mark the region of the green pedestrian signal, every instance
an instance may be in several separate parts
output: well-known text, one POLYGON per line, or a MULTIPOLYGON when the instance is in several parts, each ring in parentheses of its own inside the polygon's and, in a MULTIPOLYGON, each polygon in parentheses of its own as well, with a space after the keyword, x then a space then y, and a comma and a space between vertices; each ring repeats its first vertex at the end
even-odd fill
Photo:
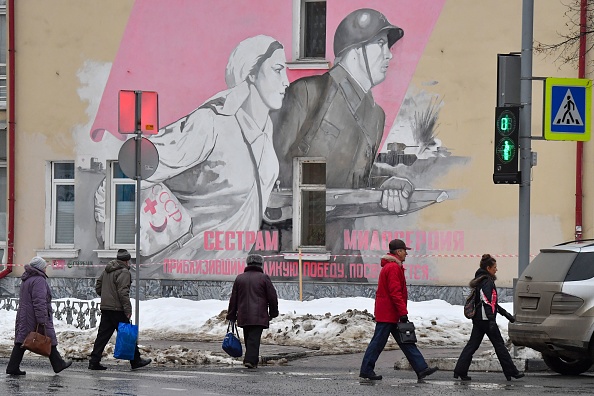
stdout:
POLYGON ((494 151, 494 166, 493 181, 497 184, 514 184, 519 183, 518 156, 518 145, 519 129, 518 125, 519 117, 519 107, 514 106, 508 107, 496 107, 495 126, 494 151))
POLYGON ((504 163, 508 163, 514 159, 516 155, 516 145, 512 140, 508 138, 504 138, 497 144, 496 151, 498 158, 504 163))

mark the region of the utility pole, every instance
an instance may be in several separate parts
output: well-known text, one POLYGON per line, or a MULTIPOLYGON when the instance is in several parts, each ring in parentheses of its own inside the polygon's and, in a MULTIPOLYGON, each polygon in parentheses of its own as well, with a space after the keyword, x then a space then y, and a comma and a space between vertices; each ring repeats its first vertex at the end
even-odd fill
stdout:
POLYGON ((518 276, 529 266, 530 246, 530 191, 532 159, 531 140, 532 87, 533 41, 534 0, 523 0, 522 7, 522 22, 520 100, 520 127, 519 134, 520 156, 520 174, 521 180, 519 188, 519 228, 518 251, 518 276))

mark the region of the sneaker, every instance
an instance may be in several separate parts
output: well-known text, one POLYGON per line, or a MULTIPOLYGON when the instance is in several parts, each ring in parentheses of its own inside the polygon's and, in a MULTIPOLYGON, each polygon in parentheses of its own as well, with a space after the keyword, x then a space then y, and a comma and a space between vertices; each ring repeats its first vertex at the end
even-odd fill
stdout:
POLYGON ((438 371, 438 367, 429 367, 419 373, 418 374, 418 379, 423 379, 428 376, 438 371))
POLYGON ((383 377, 381 375, 377 375, 375 372, 373 372, 369 374, 360 373, 359 377, 366 379, 373 380, 382 380, 383 377))
POLYGON ((248 362, 244 362, 244 366, 249 369, 253 369, 257 368, 257 365, 255 365, 252 363, 248 362))
POLYGON ((145 366, 151 363, 152 361, 152 359, 148 358, 144 359, 144 358, 139 359, 141 360, 135 361, 131 361, 131 368, 133 369, 137 369, 145 366))
POLYGON ((89 362, 88 369, 91 370, 107 370, 107 367, 106 367, 102 365, 98 362, 97 363, 93 362, 89 362))
POLYGON ((6 373, 6 374, 11 375, 24 375, 27 373, 24 371, 19 370, 21 369, 12 370, 8 370, 7 368, 6 373))
POLYGON ((72 364, 72 360, 66 360, 62 362, 62 366, 59 368, 54 370, 55 373, 59 373, 65 369, 71 366, 72 364))

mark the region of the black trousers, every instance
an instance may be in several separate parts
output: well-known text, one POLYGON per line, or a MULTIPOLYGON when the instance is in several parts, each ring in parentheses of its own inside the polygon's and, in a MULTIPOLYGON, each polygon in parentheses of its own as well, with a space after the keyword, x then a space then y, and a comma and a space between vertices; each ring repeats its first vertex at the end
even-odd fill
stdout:
MULTIPOLYGON (((11 354, 7 368, 7 372, 14 372, 19 370, 26 349, 22 348, 22 343, 15 343, 11 354)), ((65 363, 63 359, 58 351, 56 346, 51 346, 51 352, 49 358, 51 364, 54 371, 59 371, 63 367, 65 363)))
POLYGON ((518 370, 515 366, 507 349, 496 322, 488 320, 473 320, 473 326, 470 338, 468 342, 462 351, 454 369, 455 374, 463 376, 467 375, 474 354, 479 347, 486 333, 494 348, 503 371, 504 375, 509 376, 518 374, 518 370))
MULTIPOLYGON (((99 363, 101 360, 103 352, 106 346, 113 334, 117 329, 119 323, 130 323, 129 319, 123 311, 101 310, 101 318, 97 336, 94 345, 90 360, 91 363, 99 363)), ((132 361, 140 361, 140 355, 137 345, 135 349, 134 360, 132 361)))
POLYGON ((257 366, 259 361, 259 352, 261 337, 264 327, 262 326, 244 326, 243 329, 244 340, 245 346, 244 363, 250 363, 255 366, 257 366))

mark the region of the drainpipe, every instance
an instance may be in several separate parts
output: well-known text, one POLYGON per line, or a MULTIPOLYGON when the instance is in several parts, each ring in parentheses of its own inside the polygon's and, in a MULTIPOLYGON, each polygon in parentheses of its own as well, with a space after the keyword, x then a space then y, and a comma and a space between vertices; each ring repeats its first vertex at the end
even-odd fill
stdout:
POLYGON ((8 26, 8 74, 7 78, 8 84, 7 107, 8 113, 8 152, 7 175, 7 193, 8 191, 7 214, 8 223, 7 230, 7 260, 6 269, 0 272, 0 280, 12 272, 14 251, 14 230, 15 187, 15 90, 15 22, 15 14, 14 10, 15 6, 15 0, 8 0, 7 14, 8 26))
MULTIPOLYGON (((576 151, 576 186, 575 227, 575 240, 582 240, 583 200, 583 185, 582 181, 583 173, 583 142, 577 142, 576 151)), ((579 49, 578 72, 578 78, 585 78, 585 69, 586 47, 587 42, 586 37, 587 9, 587 0, 581 0, 580 5, 580 36, 579 49)))

